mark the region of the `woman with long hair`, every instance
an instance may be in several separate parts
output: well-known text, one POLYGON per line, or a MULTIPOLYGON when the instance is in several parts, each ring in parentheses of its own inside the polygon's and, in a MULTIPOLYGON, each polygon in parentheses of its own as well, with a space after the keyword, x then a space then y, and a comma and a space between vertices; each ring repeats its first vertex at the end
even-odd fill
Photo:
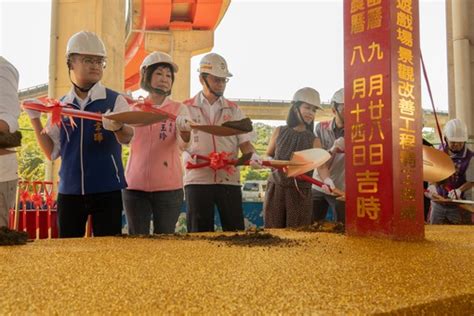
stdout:
MULTIPOLYGON (((269 178, 264 205, 264 215, 265 227, 270 228, 274 228, 297 227, 311 224, 312 216, 312 207, 311 184, 291 177, 287 177, 285 173, 278 169, 273 171, 269 178)), ((277 127, 271 138, 267 151, 267 155, 277 160, 290 160, 291 156, 294 152, 319 147, 315 140, 315 136, 313 132, 315 114, 317 109, 321 109, 319 93, 315 89, 308 87, 297 90, 293 98, 292 105, 289 111, 285 126, 277 127)), ((312 170, 307 175, 312 176, 312 170)))

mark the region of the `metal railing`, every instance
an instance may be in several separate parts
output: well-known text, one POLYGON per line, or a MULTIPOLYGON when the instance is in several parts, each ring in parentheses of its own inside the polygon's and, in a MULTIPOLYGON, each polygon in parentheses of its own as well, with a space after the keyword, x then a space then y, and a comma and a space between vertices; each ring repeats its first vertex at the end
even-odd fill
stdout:
MULTIPOLYGON (((48 84, 46 83, 23 89, 19 90, 19 95, 20 101, 41 95, 47 95, 48 91, 48 84)), ((230 98, 230 100, 236 103, 241 104, 248 104, 250 103, 255 104, 276 104, 287 105, 291 104, 291 100, 272 99, 238 98, 230 98)), ((330 106, 330 100, 321 102, 322 106, 326 108, 330 106)), ((423 113, 432 115, 433 111, 431 109, 427 109, 423 108, 423 113)), ((439 111, 438 109, 437 114, 442 115, 448 115, 448 111, 439 111)))
POLYGON ((42 85, 38 85, 24 89, 19 90, 18 94, 19 96, 20 101, 37 96, 42 95, 47 95, 48 93, 48 84, 40 84, 42 85))

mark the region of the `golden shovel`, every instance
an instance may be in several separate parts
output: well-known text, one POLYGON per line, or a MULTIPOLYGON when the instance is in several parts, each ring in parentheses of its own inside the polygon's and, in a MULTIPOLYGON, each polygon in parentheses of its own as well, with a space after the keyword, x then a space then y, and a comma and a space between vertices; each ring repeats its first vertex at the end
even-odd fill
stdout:
MULTIPOLYGON (((294 152, 290 160, 263 160, 262 163, 263 166, 272 167, 280 169, 287 169, 287 177, 295 177, 301 175, 322 165, 329 160, 331 156, 328 152, 323 149, 317 148, 305 150, 302 151, 294 152)), ((252 153, 245 154, 235 162, 235 166, 244 165, 248 165, 252 153)))
POLYGON ((432 183, 439 182, 446 179, 452 175, 455 171, 454 164, 450 157, 444 152, 436 149, 432 147, 423 145, 423 180, 432 183))
POLYGON ((163 113, 148 112, 142 111, 124 111, 126 112, 111 113, 103 116, 109 119, 136 127, 150 125, 159 122, 164 121, 170 117, 163 113))
POLYGON ((287 172, 288 177, 294 177, 315 169, 321 166, 329 160, 332 156, 326 150, 319 148, 312 148, 310 149, 294 152, 288 165, 287 172))

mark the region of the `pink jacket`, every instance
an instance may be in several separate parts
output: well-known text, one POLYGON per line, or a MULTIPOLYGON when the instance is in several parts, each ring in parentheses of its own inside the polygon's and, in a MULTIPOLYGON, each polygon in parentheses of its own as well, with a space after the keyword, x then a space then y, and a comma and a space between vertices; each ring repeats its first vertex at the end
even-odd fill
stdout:
MULTIPOLYGON (((175 122, 168 119, 168 120, 151 125, 140 127, 135 127, 135 134, 130 146, 130 154, 125 173, 128 186, 127 189, 149 192, 175 190, 183 187, 183 173, 181 160, 180 156, 182 151, 179 148, 175 122)), ((174 114, 179 115, 182 104, 167 98, 159 108, 174 114)))

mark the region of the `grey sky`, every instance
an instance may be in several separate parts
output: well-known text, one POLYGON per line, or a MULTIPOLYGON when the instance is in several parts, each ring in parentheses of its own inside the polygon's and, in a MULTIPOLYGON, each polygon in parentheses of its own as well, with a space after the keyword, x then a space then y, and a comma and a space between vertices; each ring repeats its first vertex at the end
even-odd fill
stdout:
MULTIPOLYGON (((342 0, 273 1, 267 0, 254 1, 246 0, 233 0, 223 20, 216 31, 214 51, 226 57, 231 71, 234 75, 227 88, 226 95, 231 98, 290 99, 295 90, 304 86, 311 86, 319 91, 323 100, 328 100, 334 91, 341 87, 343 79, 343 39, 342 0)), ((42 0, 0 0, 0 54, 13 62, 21 74, 20 87, 24 88, 48 82, 50 1, 42 0)), ((421 46, 428 69, 437 108, 441 110, 447 110, 446 39, 444 8, 445 4, 444 0, 420 0, 421 46)), ((195 56, 192 61, 191 94, 196 93, 200 88, 195 71, 201 56, 195 56)), ((423 108, 431 107, 423 84, 423 108)))

